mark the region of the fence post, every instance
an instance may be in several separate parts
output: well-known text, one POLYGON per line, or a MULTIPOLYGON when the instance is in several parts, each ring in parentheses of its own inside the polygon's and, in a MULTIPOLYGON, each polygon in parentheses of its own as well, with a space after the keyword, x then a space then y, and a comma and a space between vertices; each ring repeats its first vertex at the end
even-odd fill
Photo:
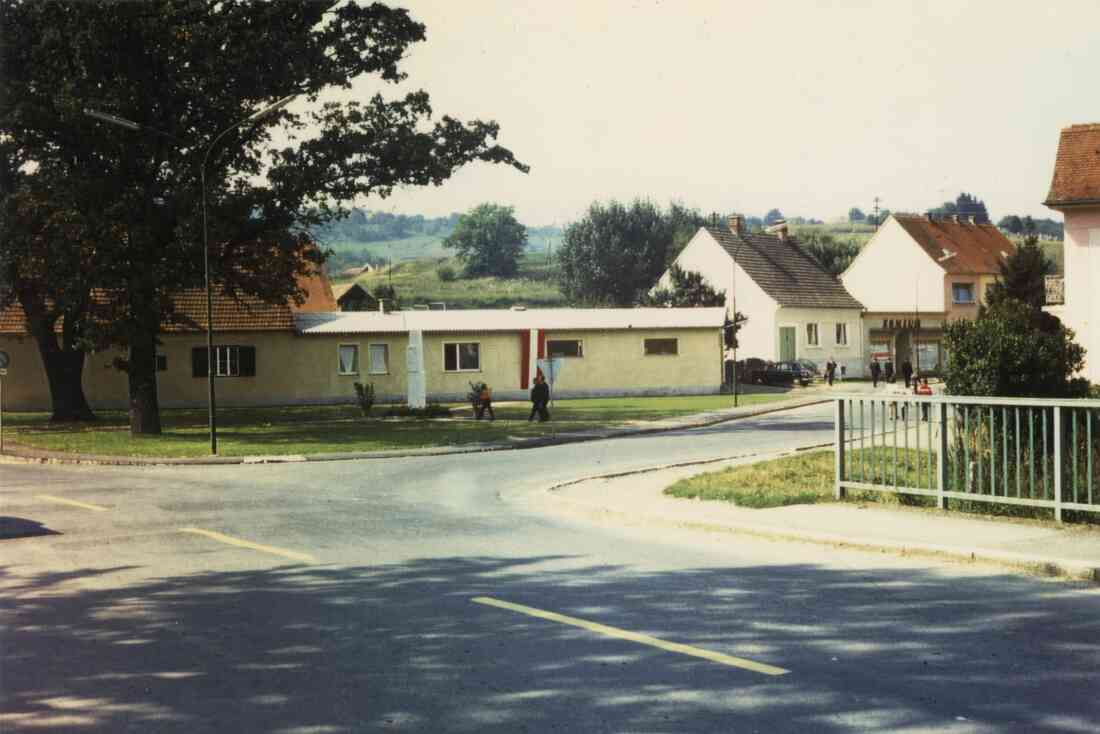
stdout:
POLYGON ((1054 444, 1054 459, 1053 463, 1054 485, 1054 517, 1056 522, 1062 523, 1062 470, 1063 426, 1061 406, 1054 405, 1053 410, 1054 444))
POLYGON ((845 496, 845 490, 841 483, 844 479, 845 473, 846 436, 845 431, 845 407, 843 398, 837 398, 835 406, 835 426, 834 430, 835 452, 835 495, 837 500, 842 500, 845 496))
POLYGON ((947 501, 944 493, 946 489, 948 468, 947 453, 949 445, 948 436, 948 418, 947 403, 943 402, 938 405, 940 429, 937 464, 937 509, 944 510, 947 506, 947 501))

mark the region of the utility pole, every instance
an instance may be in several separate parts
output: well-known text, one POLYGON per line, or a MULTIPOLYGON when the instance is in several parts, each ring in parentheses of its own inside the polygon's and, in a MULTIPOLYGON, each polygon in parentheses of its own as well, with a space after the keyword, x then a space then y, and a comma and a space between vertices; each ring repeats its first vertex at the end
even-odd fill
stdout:
POLYGON ((880 225, 879 216, 879 207, 880 199, 877 195, 873 200, 874 206, 873 210, 874 222, 876 228, 880 225))

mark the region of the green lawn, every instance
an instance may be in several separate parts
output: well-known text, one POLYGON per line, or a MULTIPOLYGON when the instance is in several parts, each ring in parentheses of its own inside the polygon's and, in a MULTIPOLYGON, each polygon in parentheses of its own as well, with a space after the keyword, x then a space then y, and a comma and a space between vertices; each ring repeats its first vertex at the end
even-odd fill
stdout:
MULTIPOLYGON (((834 499, 835 463, 832 449, 791 455, 772 460, 728 468, 724 470, 702 474, 679 481, 665 489, 665 493, 674 497, 729 501, 739 506, 755 508, 777 507, 795 504, 810 504, 834 499)), ((898 479, 903 483, 916 484, 915 462, 918 454, 911 449, 911 460, 908 467, 902 467, 898 479)), ((863 449, 868 462, 875 463, 882 457, 877 453, 884 449, 863 449)), ((853 499, 880 499, 879 493, 848 493, 853 499)), ((857 449, 848 456, 850 461, 859 462, 860 453, 857 449)), ((887 502, 892 495, 881 495, 887 502)), ((906 501, 919 499, 906 497, 906 501)))
MULTIPOLYGON (((473 421, 469 405, 455 405, 451 419, 383 419, 387 406, 376 406, 371 418, 363 419, 354 406, 317 406, 219 410, 219 453, 227 457, 272 454, 308 454, 350 451, 371 451, 507 442, 525 438, 621 426, 732 407, 731 396, 699 396, 572 400, 558 400, 551 408, 551 423, 528 423, 529 403, 504 403, 495 407, 497 421, 473 421)), ((47 413, 4 414, 6 436, 24 445, 61 451, 126 456, 180 457, 206 456, 209 445, 205 410, 162 410, 163 435, 155 437, 131 438, 125 412, 105 411, 98 413, 100 420, 91 426, 50 425, 47 413)), ((741 396, 742 405, 762 404, 787 398, 783 392, 741 396)))

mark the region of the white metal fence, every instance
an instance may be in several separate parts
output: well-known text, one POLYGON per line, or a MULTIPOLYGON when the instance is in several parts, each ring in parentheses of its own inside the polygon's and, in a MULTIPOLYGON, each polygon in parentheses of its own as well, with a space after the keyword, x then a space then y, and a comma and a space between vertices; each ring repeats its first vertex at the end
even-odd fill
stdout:
POLYGON ((1060 523, 1066 510, 1100 513, 1100 401, 962 397, 954 396, 852 396, 837 397, 835 404, 835 457, 837 498, 842 498, 849 489, 890 492, 933 497, 940 508, 948 507, 950 499, 1049 508, 1060 523))

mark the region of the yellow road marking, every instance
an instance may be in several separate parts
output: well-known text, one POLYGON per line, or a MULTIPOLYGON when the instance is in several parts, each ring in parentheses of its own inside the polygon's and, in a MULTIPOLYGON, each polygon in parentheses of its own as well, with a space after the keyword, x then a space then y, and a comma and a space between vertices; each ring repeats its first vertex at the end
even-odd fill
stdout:
POLYGON ((94 511, 103 512, 108 511, 109 508, 97 505, 63 498, 50 495, 41 494, 35 496, 36 498, 56 503, 68 505, 94 511))
POLYGON ((669 651, 700 658, 772 676, 783 675, 791 671, 785 669, 745 659, 727 655, 683 644, 668 642, 651 636, 530 607, 486 597, 475 597, 471 601, 481 604, 500 608, 535 617, 578 627, 612 637, 631 641, 669 651))
POLYGON ((223 543, 235 546, 254 550, 309 563, 317 563, 316 558, 309 554, 292 551, 271 546, 255 543, 216 532, 197 528, 180 528, 180 532, 189 533, 204 536, 223 543))

